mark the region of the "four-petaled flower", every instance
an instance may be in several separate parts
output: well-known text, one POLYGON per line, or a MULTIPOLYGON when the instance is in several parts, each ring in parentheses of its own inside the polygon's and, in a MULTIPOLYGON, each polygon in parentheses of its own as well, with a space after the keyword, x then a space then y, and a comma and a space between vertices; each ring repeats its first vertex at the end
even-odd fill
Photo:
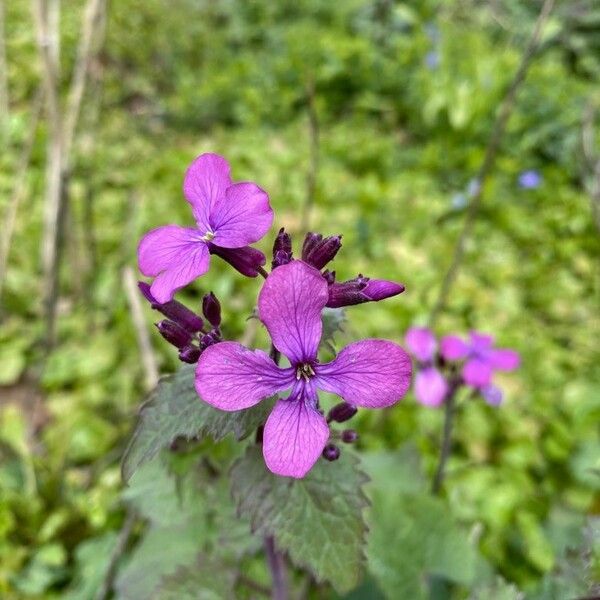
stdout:
POLYGON ((405 339, 407 347, 420 364, 420 369, 415 378, 414 390, 416 399, 423 405, 436 407, 442 403, 448 392, 448 384, 445 378, 435 365, 435 361, 437 346, 437 341, 432 331, 424 327, 413 327, 408 330, 405 339))
POLYGON ((494 340, 492 336, 476 332, 471 332, 468 342, 454 335, 442 337, 440 351, 444 359, 450 361, 465 360, 462 370, 462 377, 466 384, 480 391, 484 398, 489 404, 496 405, 500 404, 502 400, 502 391, 492 384, 492 375, 495 370, 511 371, 517 369, 520 364, 520 357, 518 353, 509 349, 493 348, 494 340))
POLYGON ((279 475, 301 478, 309 471, 321 454, 329 438, 329 427, 319 407, 317 389, 338 395, 352 405, 370 408, 382 408, 396 403, 406 392, 411 383, 411 360, 401 347, 390 341, 370 339, 353 343, 341 350, 333 361, 323 364, 318 361, 317 354, 322 332, 321 313, 328 300, 328 284, 316 269, 300 261, 294 261, 277 268, 269 275, 260 293, 258 303, 259 316, 267 328, 275 348, 288 358, 290 367, 279 367, 264 351, 248 349, 235 342, 223 342, 207 348, 201 356, 196 369, 196 389, 202 400, 221 410, 234 411, 248 408, 279 392, 291 390, 288 397, 278 400, 265 424, 263 438, 263 452, 267 468, 279 475))
MULTIPOLYGON (((210 253, 230 255, 227 249, 243 249, 242 258, 259 254, 264 265, 264 255, 246 246, 261 239, 273 224, 273 214, 267 193, 252 182, 233 183, 230 176, 230 166, 224 158, 215 154, 203 154, 195 159, 186 172, 183 187, 185 197, 191 205, 196 223, 196 228, 167 225, 148 232, 142 239, 138 248, 138 259, 140 271, 146 276, 155 277, 151 287, 151 293, 158 303, 165 303, 172 299, 175 292, 205 273, 209 269, 210 253)), ((237 254, 231 264, 238 259, 237 254)))

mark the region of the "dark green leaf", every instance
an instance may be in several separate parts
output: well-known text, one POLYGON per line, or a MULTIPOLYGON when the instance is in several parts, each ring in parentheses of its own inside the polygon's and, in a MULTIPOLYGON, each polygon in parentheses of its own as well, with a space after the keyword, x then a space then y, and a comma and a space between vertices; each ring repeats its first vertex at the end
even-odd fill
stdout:
POLYGON ((234 465, 231 472, 232 492, 239 513, 250 520, 252 528, 257 534, 274 536, 277 546, 288 553, 294 564, 309 569, 319 581, 330 581, 340 593, 352 589, 359 581, 364 557, 363 550, 366 527, 363 517, 363 510, 368 504, 362 488, 368 477, 359 469, 358 460, 348 452, 344 452, 340 460, 332 463, 320 460, 304 479, 298 480, 276 476, 266 469, 260 449, 253 446, 234 465))

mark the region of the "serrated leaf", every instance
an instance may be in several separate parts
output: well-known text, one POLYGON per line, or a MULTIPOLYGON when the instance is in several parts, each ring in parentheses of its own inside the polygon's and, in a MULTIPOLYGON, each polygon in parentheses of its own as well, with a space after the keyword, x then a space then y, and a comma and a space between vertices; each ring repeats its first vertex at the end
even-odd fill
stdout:
POLYGON ((320 460, 304 479, 298 480, 276 476, 266 469, 260 449, 253 445, 233 466, 231 471, 232 493, 240 514, 250 520, 253 531, 262 536, 273 536, 279 549, 286 551, 294 564, 309 569, 319 581, 327 580, 341 593, 348 591, 358 584, 364 557, 363 550, 366 527, 362 510, 369 504, 361 488, 369 478, 359 469, 357 458, 345 452, 339 460, 332 463, 320 460))
POLYGON ((235 580, 233 571, 228 571, 226 565, 202 555, 198 557, 195 564, 179 568, 174 574, 162 578, 158 588, 152 596, 152 600, 220 600, 233 597, 233 589, 235 580))
POLYGON ((226 412, 218 410, 201 401, 194 388, 194 369, 190 366, 185 366, 176 373, 163 379, 141 408, 138 423, 123 457, 122 464, 122 474, 124 481, 128 482, 135 471, 178 437, 189 439, 196 437, 210 437, 217 441, 231 433, 239 440, 248 436, 265 420, 273 404, 271 400, 266 400, 251 408, 242 411, 226 412))

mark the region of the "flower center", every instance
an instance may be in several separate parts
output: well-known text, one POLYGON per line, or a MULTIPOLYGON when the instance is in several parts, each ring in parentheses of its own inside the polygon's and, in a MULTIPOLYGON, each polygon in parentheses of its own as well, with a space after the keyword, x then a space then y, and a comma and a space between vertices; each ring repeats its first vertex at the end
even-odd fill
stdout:
POLYGON ((303 363, 298 365, 296 369, 296 379, 299 380, 302 378, 307 382, 311 377, 315 375, 312 365, 309 363, 303 363))
POLYGON ((207 242, 211 242, 214 238, 215 240, 215 233, 214 233, 211 231, 207 231, 204 236, 201 237, 201 240, 207 242))

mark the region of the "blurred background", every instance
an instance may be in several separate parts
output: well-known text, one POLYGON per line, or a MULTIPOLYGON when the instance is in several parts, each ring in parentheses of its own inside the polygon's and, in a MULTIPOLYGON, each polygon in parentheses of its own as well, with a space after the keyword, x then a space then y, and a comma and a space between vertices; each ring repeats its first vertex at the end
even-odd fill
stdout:
MULTIPOLYGON (((349 310, 346 337, 384 336, 401 342, 408 326, 425 323, 443 295, 435 326, 439 334, 484 330, 522 354, 522 369, 499 380, 507 395, 500 409, 470 401, 458 411, 445 498, 454 517, 477 537, 481 554, 505 582, 538 598, 572 598, 578 582, 590 589, 590 536, 597 536, 600 507, 600 5, 597 0, 557 1, 538 35, 535 56, 527 52, 543 3, 513 0, 329 1, 93 0, 0 0, 0 296, 0 598, 95 598, 124 520, 119 462, 143 397, 160 375, 178 369, 176 351, 163 342, 153 326, 156 316, 136 298, 136 243, 146 230, 165 223, 192 224, 181 190, 184 169, 199 152, 220 152, 231 162, 234 180, 253 180, 269 192, 276 216, 273 232, 258 245, 269 255, 273 235, 282 225, 293 234, 297 253, 306 229, 345 236, 334 266, 341 281, 363 274, 404 282, 408 290, 398 298, 349 310), (440 289, 467 218, 473 220, 448 294, 440 289), (505 109, 507 120, 480 188, 481 168, 505 109), (511 101, 501 104, 521 64, 526 68, 511 101)), ((359 416, 360 451, 396 450, 410 443, 429 477, 435 468, 443 414, 418 405, 411 395, 392 411, 359 416)), ((202 294, 212 290, 222 299, 226 338, 241 337, 261 282, 243 278, 215 257, 212 271, 179 296, 191 307, 198 307, 202 294)), ((490 592, 472 598, 510 597, 490 592)), ((373 588, 361 598, 379 597, 373 588)))

